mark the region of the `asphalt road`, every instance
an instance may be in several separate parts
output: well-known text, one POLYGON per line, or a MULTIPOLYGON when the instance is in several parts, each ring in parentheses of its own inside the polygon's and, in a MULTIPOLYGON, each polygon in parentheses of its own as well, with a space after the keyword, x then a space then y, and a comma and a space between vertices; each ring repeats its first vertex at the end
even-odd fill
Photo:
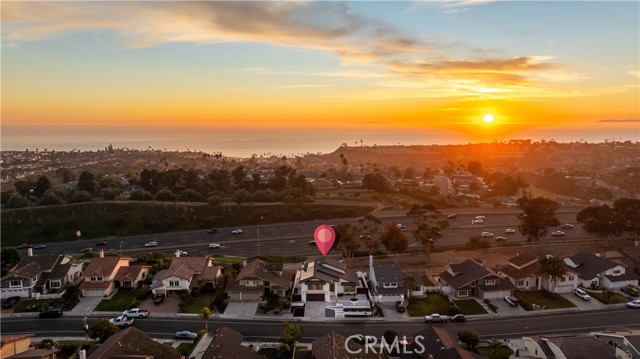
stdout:
MULTIPOLYGON (((244 226, 242 234, 231 234, 233 228, 218 228, 218 233, 210 234, 208 230, 203 230, 121 237, 113 237, 77 240, 78 241, 47 244, 47 248, 33 250, 37 254, 76 254, 89 247, 94 251, 104 250, 106 254, 134 254, 153 250, 173 254, 177 248, 191 255, 215 254, 219 255, 249 257, 257 255, 302 256, 319 255, 319 250, 308 242, 313 240, 314 229, 321 224, 334 224, 348 222, 357 225, 357 219, 345 220, 296 222, 264 225, 244 226), (158 247, 147 248, 144 244, 153 241, 158 242, 158 247), (208 249, 209 243, 219 243, 222 248, 208 249), (105 246, 95 246, 100 241, 106 241, 105 246)), ((516 216, 518 209, 479 208, 477 209, 461 209, 443 210, 444 214, 457 214, 457 218, 449 220, 451 226, 443 232, 443 237, 435 242, 434 247, 458 246, 466 244, 470 236, 479 235, 483 232, 490 232, 494 234, 493 245, 502 245, 494 239, 499 236, 505 237, 507 243, 525 243, 527 239, 517 231, 518 220, 516 216), (484 224, 473 224, 473 219, 479 215, 485 216, 484 224), (510 234, 504 232, 508 228, 516 229, 516 233, 510 234)), ((543 240, 550 242, 593 239, 593 236, 587 234, 575 220, 576 215, 581 208, 569 207, 558 210, 557 216, 561 223, 570 223, 574 225, 574 229, 561 229, 567 234, 563 237, 548 237, 543 240)), ((378 217, 385 222, 401 223, 405 225, 404 233, 409 237, 409 248, 422 246, 412 238, 411 231, 415 226, 403 212, 396 211, 378 217)), ((22 249, 21 254, 26 256, 26 249, 22 249)), ((553 228, 550 232, 561 228, 553 228)), ((360 248, 365 248, 363 242, 360 248)))
MULTIPOLYGON (((429 325, 436 325, 444 328, 454 334, 463 329, 476 331, 483 339, 498 338, 519 338, 523 336, 574 333, 586 333, 603 330, 614 325, 621 325, 631 329, 640 329, 640 310, 617 307, 594 311, 583 311, 530 314, 524 316, 471 318, 465 323, 427 324, 420 320, 390 321, 368 320, 333 320, 321 322, 297 321, 304 331, 302 341, 309 342, 334 330, 344 335, 358 334, 380 336, 386 329, 393 329, 401 336, 413 337, 429 325)), ((41 319, 30 317, 10 317, 2 318, 2 334, 35 333, 37 337, 84 337, 82 318, 66 316, 58 319, 41 319)), ((215 318, 209 322, 209 329, 213 331, 219 327, 226 326, 241 332, 248 341, 258 339, 267 341, 278 339, 283 327, 282 321, 248 320, 228 320, 215 318)), ((192 317, 152 317, 135 321, 134 326, 155 338, 172 338, 177 330, 189 330, 195 332, 205 327, 200 319, 192 317)), ((91 325, 101 317, 91 316, 87 324, 91 325)))

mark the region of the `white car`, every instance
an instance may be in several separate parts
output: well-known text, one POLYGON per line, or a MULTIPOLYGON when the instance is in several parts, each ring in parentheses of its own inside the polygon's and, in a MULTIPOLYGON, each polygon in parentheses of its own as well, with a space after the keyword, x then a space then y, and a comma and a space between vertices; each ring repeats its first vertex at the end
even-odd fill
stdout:
POLYGON ((149 242, 144 245, 146 247, 156 247, 158 245, 157 242, 153 241, 151 242, 149 242))
POLYGON ((216 243, 211 243, 209 246, 209 248, 220 248, 221 246, 220 244, 216 243))
POLYGON ((180 255, 186 255, 184 256, 188 255, 188 252, 180 250, 176 250, 178 251, 180 255))
POLYGON ((175 338, 182 339, 195 339, 197 338, 197 334, 189 331, 179 331, 175 333, 175 338))
POLYGON ((505 233, 507 233, 512 234, 517 232, 514 229, 508 228, 506 230, 505 228, 505 233))
POLYGON ((629 308, 637 309, 640 308, 640 299, 636 299, 626 303, 626 306, 629 308))
POLYGON ((482 232, 481 236, 485 238, 489 238, 494 236, 493 233, 489 232, 482 232))
POLYGON ((506 238, 501 236, 499 236, 494 239, 497 241, 506 241, 506 238))
POLYGON ((400 229, 404 229, 405 227, 405 225, 400 223, 395 225, 397 226, 396 227, 400 229))
POLYGON ((557 237, 563 236, 566 234, 562 231, 554 231, 553 233, 552 231, 552 236, 557 237))
POLYGON ((480 219, 475 219, 473 222, 473 223, 478 224, 483 224, 484 222, 484 220, 480 219))
POLYGON ((243 233, 242 229, 235 229, 230 233, 235 234, 241 234, 243 233))
POLYGON ((478 220, 484 220, 485 218, 485 216, 479 215, 481 216, 476 216, 475 219, 478 220))
POLYGON ((579 288, 576 288, 574 291, 575 295, 585 301, 589 301, 591 298, 585 291, 579 288))
POLYGON ((566 223, 564 225, 563 223, 561 227, 563 228, 572 229, 574 226, 572 224, 566 223))

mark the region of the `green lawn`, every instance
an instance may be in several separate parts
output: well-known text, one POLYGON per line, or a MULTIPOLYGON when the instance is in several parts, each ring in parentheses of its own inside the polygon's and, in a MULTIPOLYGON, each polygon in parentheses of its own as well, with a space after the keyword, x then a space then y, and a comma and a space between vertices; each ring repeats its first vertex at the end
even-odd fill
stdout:
POLYGON ((407 308, 409 315, 413 317, 422 316, 435 313, 446 315, 448 314, 449 307, 451 307, 451 305, 447 300, 445 296, 438 294, 430 294, 424 298, 416 298, 414 297, 409 299, 409 304, 407 308))
POLYGON ((31 300, 27 300, 21 299, 14 311, 15 313, 28 312, 39 312, 49 307, 57 307, 61 300, 59 299, 53 299, 31 300))
POLYGON ((104 299, 96 306, 95 311, 123 311, 128 309, 136 300, 138 292, 128 291, 119 291, 110 299, 104 299))
POLYGON ((478 348, 478 349, 483 356, 488 359, 508 359, 512 354, 513 356, 513 351, 507 347, 505 346, 501 346, 495 349, 495 350, 489 347, 478 348))
POLYGON ((204 307, 209 307, 212 309, 210 306, 214 299, 214 295, 215 294, 211 293, 200 294, 200 295, 196 297, 190 297, 188 301, 184 305, 181 311, 183 313, 200 313, 204 307))
POLYGON ((467 315, 482 314, 487 314, 486 310, 476 300, 470 299, 466 299, 464 300, 454 300, 454 301, 460 310, 460 313, 467 315))
POLYGON ((553 296, 545 295, 544 291, 515 291, 515 295, 520 301, 522 306, 527 310, 532 310, 531 305, 536 304, 545 308, 546 309, 550 309, 571 308, 576 306, 566 299, 559 295, 553 296))
POLYGON ((247 260, 245 259, 247 258, 239 257, 229 257, 219 256, 215 256, 214 264, 219 263, 242 263, 247 260))
POLYGON ((609 302, 606 302, 602 290, 597 291, 593 290, 585 290, 589 295, 595 298, 599 301, 605 304, 609 304, 624 303, 628 302, 630 299, 618 293, 613 292, 611 298, 610 296, 609 302))

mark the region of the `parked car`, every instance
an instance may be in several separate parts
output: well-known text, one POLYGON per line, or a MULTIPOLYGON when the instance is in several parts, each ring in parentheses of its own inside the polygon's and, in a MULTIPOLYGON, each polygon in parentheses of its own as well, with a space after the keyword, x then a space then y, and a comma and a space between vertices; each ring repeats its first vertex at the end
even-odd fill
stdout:
POLYGON ((149 242, 144 245, 146 247, 154 247, 158 246, 157 242, 153 241, 151 242, 149 242))
POLYGON ((579 288, 576 288, 574 291, 575 295, 585 301, 589 301, 591 298, 585 291, 579 288))
POLYGON ((403 302, 401 301, 396 301, 395 305, 397 312, 402 313, 406 312, 405 311, 405 307, 403 302))
POLYGON ((451 318, 451 322, 464 322, 466 321, 466 317, 462 314, 457 314, 452 317, 451 318))
POLYGON ((87 247, 89 248, 84 248, 79 251, 82 253, 92 252, 92 248, 91 248, 87 247))
POLYGON ((241 234, 243 233, 242 229, 235 229, 230 233, 235 234, 241 234))
POLYGON ((626 306, 629 308, 637 309, 640 308, 640 299, 636 299, 626 303, 626 306))
POLYGON ((447 214, 447 219, 453 219, 457 218, 457 214, 449 214, 448 216, 447 214))
POLYGON ((175 335, 175 338, 180 339, 195 339, 197 338, 197 334, 189 331, 177 331, 175 335))
POLYGON ((571 224, 567 223, 563 224, 562 224, 561 228, 564 228, 571 229, 575 227, 571 224))
POLYGON ((99 242, 98 242, 94 245, 97 246, 104 246, 108 243, 105 241, 101 241, 99 242))
POLYGON ((222 246, 218 243, 211 243, 210 245, 209 243, 209 248, 213 249, 215 248, 219 248, 222 246))
POLYGON ((157 305, 161 304, 164 300, 164 295, 157 295, 153 300, 154 304, 157 305))
POLYGON ((144 318, 148 316, 150 314, 148 310, 146 310, 138 308, 133 308, 128 310, 127 310, 122 313, 122 316, 130 318, 144 318))
POLYGON ((5 308, 11 308, 16 304, 19 302, 20 298, 19 296, 13 296, 6 299, 5 300, 2 304, 2 307, 5 308))
POLYGON ((622 288, 621 287, 621 291, 633 297, 637 297, 640 296, 640 291, 639 289, 631 285, 629 285, 622 288))
POLYGON ((553 233, 552 231, 552 236, 557 237, 563 236, 566 234, 562 231, 554 231, 553 233))
POLYGON ((485 238, 489 238, 494 236, 493 233, 489 232, 482 232, 481 236, 485 238))
POLYGON ((43 249, 47 247, 45 244, 40 244, 33 246, 33 249, 43 249))
POLYGON ((400 223, 396 224, 396 227, 400 229, 404 229, 405 227, 405 225, 400 223))
POLYGON ((24 243, 19 245, 15 248, 20 249, 24 249, 28 247, 30 245, 26 243, 24 243))
POLYGON ((46 310, 39 313, 39 317, 42 318, 58 318, 62 316, 63 312, 63 310, 59 308, 50 308, 46 310))
POLYGON ((511 296, 505 296, 504 299, 504 301, 508 303, 509 305, 513 307, 517 307, 519 303, 519 301, 517 297, 511 296))
POLYGON ((505 233, 507 233, 512 234, 517 232, 514 229, 508 228, 506 230, 505 228, 505 233))
POLYGON ((443 315, 437 314, 433 314, 425 316, 425 321, 428 323, 436 322, 443 323, 447 321, 448 317, 443 315))
POLYGON ((211 234, 215 234, 218 233, 218 230, 216 229, 212 229, 207 233, 211 234))

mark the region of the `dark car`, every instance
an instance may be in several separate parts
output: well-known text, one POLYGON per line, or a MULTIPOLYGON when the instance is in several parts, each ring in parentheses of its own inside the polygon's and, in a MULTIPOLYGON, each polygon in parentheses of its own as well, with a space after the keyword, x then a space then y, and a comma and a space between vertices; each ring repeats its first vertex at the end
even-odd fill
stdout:
POLYGON ((397 312, 401 313, 405 312, 405 307, 403 302, 401 301, 396 301, 396 304, 395 304, 397 312))
POLYGON ((2 305, 3 308, 11 308, 16 304, 19 302, 20 298, 19 296, 12 296, 14 297, 10 297, 5 300, 2 305))
POLYGON ((452 317, 451 318, 451 322, 464 322, 466 321, 466 317, 462 314, 457 314, 452 317))
POLYGON ((94 245, 97 246, 103 246, 107 245, 107 242, 105 241, 102 241, 98 242, 94 245))
POLYGON ((63 312, 63 310, 59 308, 50 308, 46 310, 39 313, 39 317, 42 318, 58 318, 62 316, 63 312))
POLYGON ((34 249, 43 249, 47 247, 45 244, 39 244, 32 247, 34 249))
POLYGON ((636 287, 632 286, 627 286, 622 288, 621 287, 621 291, 633 297, 637 297, 640 296, 640 292, 636 287))
POLYGON ((30 245, 26 243, 23 243, 16 247, 18 249, 24 249, 28 247, 30 245))
POLYGON ((207 233, 211 234, 215 234, 218 233, 218 230, 216 229, 212 229, 207 233))

